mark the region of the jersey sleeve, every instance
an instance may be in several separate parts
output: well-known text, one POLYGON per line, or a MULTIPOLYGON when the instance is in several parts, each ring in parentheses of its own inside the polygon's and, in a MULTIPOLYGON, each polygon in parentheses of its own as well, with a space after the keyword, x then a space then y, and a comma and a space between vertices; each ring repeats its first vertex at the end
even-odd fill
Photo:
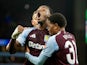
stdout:
POLYGON ((38 57, 34 56, 27 52, 25 53, 25 57, 32 63, 36 65, 43 65, 43 64, 47 59, 49 56, 50 58, 53 53, 54 52, 58 50, 59 48, 56 42, 55 37, 56 36, 52 36, 52 38, 51 36, 46 44, 46 48, 42 50, 39 56, 38 57))
POLYGON ((46 60, 46 59, 49 58, 44 55, 40 54, 39 57, 34 56, 27 52, 26 51, 25 56, 29 61, 35 65, 43 65, 46 60))
POLYGON ((44 50, 43 48, 42 54, 46 56, 51 57, 54 52, 59 50, 59 47, 56 41, 55 36, 56 35, 52 36, 51 36, 46 44, 46 48, 44 50))
POLYGON ((26 39, 28 35, 34 28, 28 28, 26 29, 20 34, 16 40, 17 41, 22 45, 20 46, 24 46, 26 39))

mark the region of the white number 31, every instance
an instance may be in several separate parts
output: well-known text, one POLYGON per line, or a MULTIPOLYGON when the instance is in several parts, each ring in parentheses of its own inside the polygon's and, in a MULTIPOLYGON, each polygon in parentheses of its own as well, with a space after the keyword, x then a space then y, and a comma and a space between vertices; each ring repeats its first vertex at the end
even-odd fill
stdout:
POLYGON ((76 45, 74 41, 70 42, 72 41, 66 41, 65 44, 65 48, 69 48, 69 52, 70 53, 66 54, 66 56, 68 63, 73 64, 75 64, 75 61, 77 65, 78 64, 77 53, 77 49, 76 45), (72 56, 71 58, 71 54, 72 52, 72 56))

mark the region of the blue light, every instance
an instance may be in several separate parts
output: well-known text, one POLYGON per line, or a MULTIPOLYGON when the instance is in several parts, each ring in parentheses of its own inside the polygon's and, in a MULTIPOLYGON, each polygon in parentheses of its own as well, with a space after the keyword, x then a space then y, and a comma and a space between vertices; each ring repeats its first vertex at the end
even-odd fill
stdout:
POLYGON ((10 39, 0 39, 0 46, 5 46, 9 43, 10 39))

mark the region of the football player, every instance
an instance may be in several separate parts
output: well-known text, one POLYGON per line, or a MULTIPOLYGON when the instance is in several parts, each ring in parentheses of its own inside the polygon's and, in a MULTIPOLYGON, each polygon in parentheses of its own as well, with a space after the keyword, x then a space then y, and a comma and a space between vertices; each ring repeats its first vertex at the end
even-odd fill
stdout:
POLYGON ((66 18, 60 13, 54 13, 53 15, 49 17, 46 21, 48 30, 50 34, 51 35, 52 35, 48 40, 46 44, 46 47, 43 49, 38 57, 34 56, 30 54, 31 52, 31 51, 28 47, 26 52, 25 55, 25 56, 29 61, 30 59, 30 63, 31 62, 35 65, 79 65, 78 61, 77 52, 76 41, 74 35, 66 31, 65 28, 67 24, 66 18))
MULTIPOLYGON (((40 53, 44 47, 44 46, 47 41, 49 36, 48 35, 48 31, 46 30, 46 26, 45 21, 51 14, 50 8, 48 6, 44 5, 40 6, 34 13, 33 18, 32 16, 32 21, 31 21, 33 26, 35 27, 29 27, 25 28, 21 26, 18 26, 15 30, 12 35, 12 39, 11 40, 7 46, 7 50, 8 49, 10 53, 15 53, 15 52, 17 49, 17 47, 23 46, 27 47, 26 46, 31 50, 31 53, 30 54, 34 56, 39 56, 40 53)), ((30 61, 26 61, 25 64, 26 65, 33 65, 30 61)))

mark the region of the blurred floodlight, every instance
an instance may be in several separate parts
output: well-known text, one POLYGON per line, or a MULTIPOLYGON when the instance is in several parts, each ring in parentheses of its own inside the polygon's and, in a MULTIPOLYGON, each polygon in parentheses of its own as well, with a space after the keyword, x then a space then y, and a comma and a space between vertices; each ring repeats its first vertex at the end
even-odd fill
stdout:
POLYGON ((24 8, 27 10, 29 9, 29 4, 25 4, 24 8))

